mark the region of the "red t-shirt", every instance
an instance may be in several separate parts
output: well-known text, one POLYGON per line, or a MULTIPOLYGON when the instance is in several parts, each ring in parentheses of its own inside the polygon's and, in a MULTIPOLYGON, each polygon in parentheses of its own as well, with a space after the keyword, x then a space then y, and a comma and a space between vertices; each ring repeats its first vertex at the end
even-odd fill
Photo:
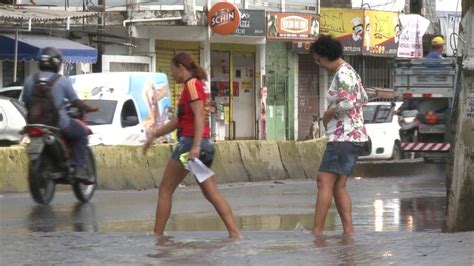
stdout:
POLYGON ((194 123, 194 114, 191 108, 190 104, 194 101, 199 100, 203 101, 205 116, 204 127, 202 135, 203 137, 208 138, 210 137, 209 114, 209 94, 204 91, 205 83, 199 79, 193 78, 185 82, 178 104, 178 137, 193 137, 195 132, 194 123))

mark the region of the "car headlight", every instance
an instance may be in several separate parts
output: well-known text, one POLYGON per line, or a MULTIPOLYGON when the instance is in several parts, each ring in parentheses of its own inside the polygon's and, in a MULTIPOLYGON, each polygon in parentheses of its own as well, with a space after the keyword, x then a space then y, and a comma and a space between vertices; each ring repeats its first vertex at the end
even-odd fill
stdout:
POLYGON ((414 117, 406 117, 402 118, 402 121, 405 123, 410 123, 414 122, 416 118, 414 117))

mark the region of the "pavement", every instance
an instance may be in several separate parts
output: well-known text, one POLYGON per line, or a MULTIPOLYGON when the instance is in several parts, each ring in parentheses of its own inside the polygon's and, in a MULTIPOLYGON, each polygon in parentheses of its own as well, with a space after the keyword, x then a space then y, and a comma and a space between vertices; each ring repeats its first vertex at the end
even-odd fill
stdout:
POLYGON ((89 204, 78 204, 71 191, 59 191, 50 206, 39 206, 33 203, 27 193, 0 194, 0 264, 66 264, 89 265, 93 264, 116 265, 300 265, 355 265, 359 264, 382 265, 390 264, 409 265, 474 265, 474 232, 443 233, 441 229, 444 219, 446 194, 445 189, 445 178, 441 172, 426 171, 422 174, 414 176, 374 178, 354 178, 347 184, 353 203, 353 217, 356 233, 355 237, 343 237, 340 220, 334 205, 330 209, 325 226, 325 237, 316 239, 308 231, 312 227, 316 189, 315 180, 282 180, 248 183, 222 184, 219 188, 232 207, 236 220, 245 238, 233 241, 226 239, 227 234, 223 225, 212 207, 202 196, 197 186, 178 187, 174 198, 172 214, 166 230, 169 237, 157 239, 152 233, 157 190, 129 191, 98 191, 89 204))

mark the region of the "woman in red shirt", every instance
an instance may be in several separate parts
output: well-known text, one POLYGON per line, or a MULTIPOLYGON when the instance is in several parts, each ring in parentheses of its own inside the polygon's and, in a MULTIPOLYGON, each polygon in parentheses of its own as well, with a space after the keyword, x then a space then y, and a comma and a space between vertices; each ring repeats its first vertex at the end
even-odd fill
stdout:
MULTIPOLYGON (((155 138, 167 134, 176 129, 178 130, 178 135, 179 143, 172 153, 172 157, 169 161, 165 169, 161 183, 159 187, 159 194, 156 212, 156 217, 154 230, 155 234, 162 236, 171 210, 172 196, 176 188, 186 176, 188 172, 180 160, 180 156, 184 153, 189 152, 189 161, 197 157, 210 168, 214 155, 214 146, 210 140, 209 111, 209 95, 205 90, 205 82, 207 75, 200 65, 196 64, 190 54, 186 53, 179 53, 172 60, 171 65, 171 69, 173 77, 177 83, 185 84, 179 100, 177 116, 161 127, 158 127, 149 132, 147 140, 143 148, 144 155, 153 142, 155 138)), ((214 206, 224 223, 229 233, 229 238, 241 238, 241 234, 235 223, 231 208, 220 193, 217 188, 215 177, 213 176, 199 184, 205 197, 214 206)))

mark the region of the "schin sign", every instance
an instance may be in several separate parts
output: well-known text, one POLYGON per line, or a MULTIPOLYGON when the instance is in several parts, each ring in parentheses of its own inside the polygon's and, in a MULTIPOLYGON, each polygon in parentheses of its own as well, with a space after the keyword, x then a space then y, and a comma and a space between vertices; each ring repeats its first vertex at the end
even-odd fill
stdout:
POLYGON ((240 24, 240 12, 237 7, 233 4, 228 2, 218 2, 212 7, 208 14, 208 24, 211 28, 212 31, 218 34, 225 35, 233 34, 236 30, 240 24))

